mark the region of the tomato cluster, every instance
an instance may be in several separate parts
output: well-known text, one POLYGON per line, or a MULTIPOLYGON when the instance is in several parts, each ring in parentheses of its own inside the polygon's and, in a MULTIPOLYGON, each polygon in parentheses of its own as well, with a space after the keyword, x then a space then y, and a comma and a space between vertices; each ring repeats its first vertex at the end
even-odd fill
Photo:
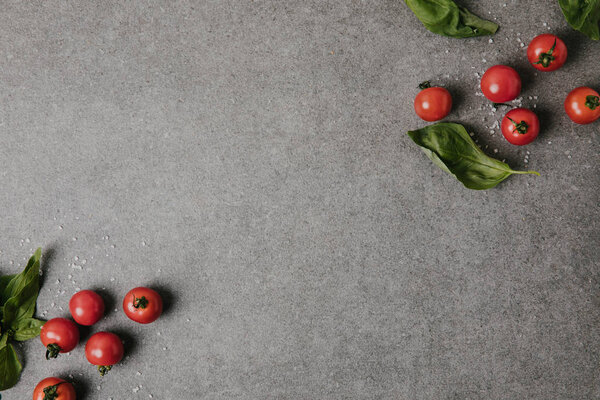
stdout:
MULTIPOLYGON (((122 340, 116 334, 109 332, 97 332, 88 339, 84 349, 87 360, 96 367, 102 376, 123 359, 124 349, 122 340)), ((80 339, 79 329, 75 323, 69 319, 63 318, 55 318, 46 322, 41 329, 40 338, 42 343, 46 348, 46 359, 55 358, 61 353, 67 353, 75 349, 80 339)), ((146 324, 153 322, 161 315, 163 308, 162 297, 155 291, 146 287, 136 287, 128 292, 123 300, 123 311, 132 320, 139 323, 146 324)), ((98 322, 104 315, 105 307, 104 301, 98 293, 90 290, 82 290, 72 296, 69 302, 69 308, 72 318, 78 325, 91 326, 98 322)), ((75 400, 75 392, 72 384, 56 377, 49 377, 40 381, 34 390, 33 400, 75 400)))
MULTIPOLYGON (((480 83, 481 91, 486 98, 495 103, 503 103, 511 101, 517 98, 521 91, 521 79, 517 71, 508 65, 495 65, 486 70, 481 79, 480 83)), ((541 34, 534 38, 530 43, 527 50, 527 57, 532 66, 538 70, 546 72, 555 71, 563 66, 567 58, 567 48, 564 42, 556 35, 548 34, 541 34)), ((539 135, 540 125, 537 115, 533 111, 523 108, 516 108, 511 110, 503 117, 500 126, 503 135, 509 143, 516 145, 525 145, 531 143, 539 135)), ((428 81, 418 87, 422 89, 417 95, 414 102, 414 108, 417 115, 425 121, 437 121, 446 117, 450 112, 452 105, 452 96, 444 87, 430 87, 428 81)), ((564 105, 565 111, 571 120, 579 124, 588 124, 600 119, 600 98, 598 93, 589 87, 578 87, 567 95, 564 105)))

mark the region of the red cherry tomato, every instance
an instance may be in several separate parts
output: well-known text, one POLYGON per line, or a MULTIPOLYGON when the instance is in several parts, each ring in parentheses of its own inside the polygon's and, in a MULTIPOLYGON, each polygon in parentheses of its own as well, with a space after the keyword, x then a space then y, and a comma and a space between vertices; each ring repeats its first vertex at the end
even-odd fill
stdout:
POLYGON ((119 362, 122 358, 124 353, 124 349, 122 341, 116 334, 108 332, 98 332, 90 337, 86 344, 85 353, 87 360, 92 364, 98 366, 99 371, 102 376, 111 369, 111 366, 119 362))
POLYGON ((448 115, 452 106, 452 99, 451 95, 447 89, 440 87, 429 87, 429 82, 425 82, 418 87, 425 89, 418 93, 414 101, 414 108, 417 115, 422 119, 426 121, 437 121, 442 119, 448 115))
POLYGON ((598 92, 588 87, 578 87, 570 92, 567 96, 564 105, 566 113, 575 123, 582 124, 588 124, 600 119, 600 96, 598 92))
POLYGON ((529 61, 533 67, 541 71, 553 71, 559 69, 565 62, 567 58, 567 48, 563 41, 555 35, 549 34, 542 34, 535 37, 530 43, 527 50, 527 56, 529 61))
POLYGON ((525 145, 531 143, 538 136, 539 130, 539 120, 536 114, 530 110, 523 108, 516 108, 507 113, 502 120, 501 125, 501 130, 504 136, 511 144, 518 145, 525 145))
POLYGON ((33 400, 76 400, 76 394, 74 388, 71 383, 67 382, 62 379, 54 377, 48 377, 39 382, 35 388, 33 394, 33 400))
POLYGON ((489 68, 484 74, 481 79, 481 89, 485 97, 494 102, 499 103, 505 102, 513 100, 519 95, 521 88, 521 80, 517 72, 511 67, 504 65, 496 65, 489 68))
POLYGON ((132 320, 139 323, 146 324, 153 322, 161 315, 163 308, 163 304, 162 299, 156 291, 146 287, 138 287, 129 291, 124 298, 123 303, 123 308, 126 315, 132 320))
POLYGON ((45 323, 41 328, 40 337, 42 343, 47 348, 46 355, 46 359, 58 357, 58 353, 64 353, 69 352, 75 348, 79 341, 79 331, 75 323, 70 320, 63 318, 54 318, 45 323))
POLYGON ((93 325, 101 319, 104 313, 105 309, 104 301, 97 293, 90 290, 83 290, 73 295, 69 303, 69 309, 74 320, 80 325, 89 326, 93 325))

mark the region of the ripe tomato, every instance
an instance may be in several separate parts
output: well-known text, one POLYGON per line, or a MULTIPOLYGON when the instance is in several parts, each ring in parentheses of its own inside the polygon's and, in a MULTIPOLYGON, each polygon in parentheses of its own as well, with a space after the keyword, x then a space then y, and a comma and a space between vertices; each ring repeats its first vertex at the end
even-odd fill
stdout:
POLYGON ((518 145, 525 145, 530 143, 538 136, 539 130, 539 120, 536 114, 530 110, 523 108, 515 108, 507 113, 502 120, 501 125, 501 130, 504 136, 511 144, 518 145))
POLYGON ((535 37, 530 43, 527 50, 527 56, 533 67, 541 71, 553 71, 559 69, 565 62, 567 58, 567 48, 564 42, 556 36, 551 34, 542 34, 535 37))
POLYGON ((102 298, 97 293, 90 290, 83 290, 73 295, 69 303, 69 309, 73 318, 78 324, 88 326, 92 325, 100 320, 104 314, 105 306, 102 298))
POLYGON ((40 338, 43 345, 47 348, 46 355, 46 359, 58 357, 58 353, 64 353, 69 352, 75 348, 79 341, 79 331, 75 323, 70 320, 63 318, 54 318, 44 324, 41 329, 40 338))
POLYGON ((156 291, 146 287, 138 287, 129 291, 126 295, 123 301, 123 308, 126 315, 132 320, 139 323, 146 324, 153 322, 161 315, 163 308, 163 304, 162 299, 156 291))
POLYGON ((451 95, 447 89, 440 87, 430 87, 429 82, 425 82, 418 86, 422 90, 417 95, 414 101, 414 108, 417 115, 422 119, 429 122, 441 120, 449 114, 452 106, 452 99, 451 95))
POLYGON ((34 390, 33 396, 33 400, 76 400, 76 394, 74 388, 71 383, 67 382, 62 379, 54 377, 48 377, 38 383, 34 390))
POLYGON ((108 332, 98 332, 90 337, 86 344, 85 353, 87 360, 92 364, 98 366, 98 370, 102 376, 111 369, 112 365, 118 363, 122 358, 124 353, 124 349, 122 341, 116 334, 108 332))
POLYGON ((567 96, 564 105, 566 113, 575 123, 582 124, 588 124, 600 119, 600 96, 598 92, 588 87, 578 87, 570 92, 567 96))
POLYGON ((519 95, 521 88, 521 80, 517 72, 511 67, 504 65, 496 65, 489 68, 484 74, 481 79, 481 89, 485 97, 496 103, 501 103, 513 100, 519 95))

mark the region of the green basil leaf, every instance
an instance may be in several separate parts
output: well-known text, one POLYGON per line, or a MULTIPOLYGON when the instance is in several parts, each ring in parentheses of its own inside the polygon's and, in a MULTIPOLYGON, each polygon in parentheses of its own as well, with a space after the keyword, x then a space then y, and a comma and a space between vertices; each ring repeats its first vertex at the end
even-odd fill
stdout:
POLYGON ((23 272, 14 277, 5 288, 5 292, 11 293, 12 297, 8 298, 4 304, 2 311, 2 323, 5 330, 9 327, 14 328, 21 319, 30 318, 33 316, 39 291, 39 274, 41 249, 38 249, 32 257, 23 272))
POLYGON ((417 17, 427 29, 434 33, 455 38, 464 38, 488 35, 492 35, 498 30, 498 25, 490 21, 482 19, 472 13, 465 8, 458 6, 453 0, 405 0, 406 3, 417 17))
POLYGON ((421 129, 407 132, 411 138, 425 153, 434 163, 445 171, 453 175, 468 188, 479 190, 492 188, 512 174, 540 174, 534 171, 514 171, 507 164, 486 155, 473 141, 463 126, 455 123, 438 123, 421 129))
POLYGON ((41 248, 38 248, 29 260, 25 268, 21 273, 16 275, 12 275, 12 279, 6 283, 6 285, 0 293, 0 304, 4 304, 8 299, 15 296, 27 285, 28 281, 29 274, 32 269, 37 269, 38 274, 39 276, 39 269, 41 254, 41 248))
POLYGON ((600 0, 559 0, 560 7, 569 25, 576 30, 581 32, 594 40, 600 40, 600 0))
POLYGON ((11 344, 6 344, 2 347, 0 347, 0 391, 8 389, 12 387, 17 383, 22 370, 22 366, 17 357, 15 350, 11 344))
MULTIPOLYGON (((9 282, 17 276, 18 275, 14 274, 12 275, 0 276, 0 305, 4 304, 2 300, 4 297, 5 290, 9 282)), ((6 296, 9 297, 11 296, 6 296)))
POLYGON ((41 328, 45 323, 45 321, 40 320, 33 318, 27 318, 19 321, 14 328, 14 334, 13 339, 17 341, 25 341, 39 336, 41 328))

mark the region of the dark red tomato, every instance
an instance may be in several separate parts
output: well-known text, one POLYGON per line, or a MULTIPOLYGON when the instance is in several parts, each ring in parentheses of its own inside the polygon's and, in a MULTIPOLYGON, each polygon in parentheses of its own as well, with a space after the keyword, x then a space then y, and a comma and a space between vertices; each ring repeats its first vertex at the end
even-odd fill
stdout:
POLYGON ((48 377, 38 383, 34 390, 33 396, 33 400, 76 400, 76 394, 74 388, 71 383, 65 381, 59 378, 53 377, 48 377))
POLYGON ((535 37, 530 43, 527 50, 527 56, 529 61, 533 67, 541 71, 553 71, 558 69, 563 66, 567 58, 567 48, 563 41, 555 35, 549 34, 542 34, 535 37))
POLYGON ((588 124, 600 119, 600 96, 598 92, 588 87, 578 87, 569 93, 564 103, 565 111, 572 121, 579 124, 588 124))
POLYGON ((504 136, 511 144, 518 145, 525 145, 531 143, 538 136, 539 130, 539 120, 536 114, 530 110, 523 108, 515 108, 507 113, 502 120, 501 125, 501 130, 504 136))
POLYGON ((64 353, 72 351, 77 345, 79 341, 79 331, 75 323, 70 320, 63 318, 54 318, 44 324, 41 329, 40 338, 43 345, 47 348, 46 355, 46 359, 57 357, 59 353, 64 353))
POLYGON ((163 308, 163 304, 162 299, 156 291, 146 287, 138 287, 129 291, 126 295, 123 301, 123 308, 126 315, 132 320, 139 323, 146 324, 153 322, 161 315, 163 308))
POLYGON ((441 120, 449 114, 452 106, 452 99, 451 95, 447 89, 440 87, 430 87, 428 82, 424 82, 419 87, 423 89, 417 95, 414 101, 414 108, 417 115, 422 119, 429 122, 441 120))
POLYGON ((485 97, 496 103, 501 103, 513 100, 518 96, 521 90, 521 80, 517 72, 511 67, 504 65, 496 65, 489 68, 482 77, 481 82, 481 89, 485 97))
POLYGON ((98 332, 90 337, 86 344, 85 353, 87 360, 92 364, 98 366, 98 370, 102 376, 111 369, 111 366, 119 362, 122 358, 124 353, 124 349, 122 341, 116 334, 108 332, 98 332))
POLYGON ((93 325, 101 319, 104 313, 105 309, 104 301, 97 293, 90 290, 83 290, 73 295, 69 303, 69 309, 74 320, 80 325, 89 326, 93 325))

